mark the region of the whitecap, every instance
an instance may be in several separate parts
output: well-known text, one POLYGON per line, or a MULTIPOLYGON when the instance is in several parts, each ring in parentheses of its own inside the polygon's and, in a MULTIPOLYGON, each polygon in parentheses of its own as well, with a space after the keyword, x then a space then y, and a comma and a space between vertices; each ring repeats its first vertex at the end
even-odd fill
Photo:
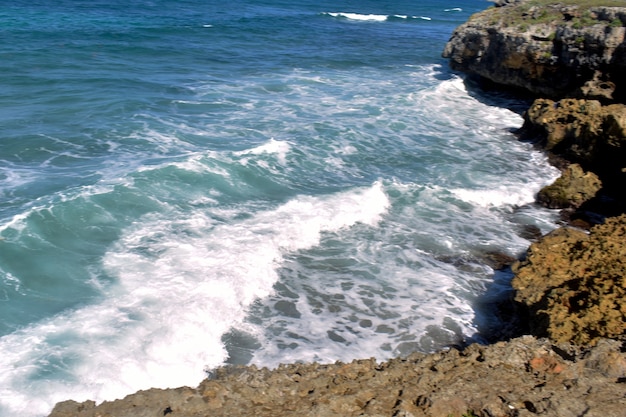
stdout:
POLYGON ((238 156, 251 155, 255 155, 268 154, 275 155, 280 163, 284 165, 286 162, 287 155, 291 148, 291 144, 286 141, 281 141, 271 138, 269 141, 251 149, 246 150, 233 153, 238 156))
POLYGON ((349 20, 362 21, 376 21, 380 22, 388 20, 388 15, 368 14, 349 13, 343 12, 328 12, 324 14, 334 17, 345 18, 349 20))
POLYGON ((278 207, 223 223, 214 219, 210 211, 184 215, 177 211, 147 216, 130 227, 104 257, 103 270, 115 283, 103 288, 102 301, 73 310, 0 338, 0 348, 5 354, 0 357, 0 407, 15 415, 44 415, 55 402, 69 398, 79 401, 90 399, 98 401, 120 398, 129 392, 152 387, 163 388, 198 384, 205 375, 204 370, 223 364, 228 355, 221 339, 231 326, 243 322, 249 305, 255 300, 271 295, 284 254, 316 246, 324 232, 336 232, 360 223, 375 226, 387 210, 389 202, 380 182, 368 187, 320 197, 299 196, 278 207))
POLYGON ((534 196, 537 190, 533 185, 521 184, 511 184, 509 185, 502 185, 495 188, 471 189, 454 189, 450 190, 456 197, 466 202, 482 207, 501 207, 506 206, 517 207, 534 202, 534 196))

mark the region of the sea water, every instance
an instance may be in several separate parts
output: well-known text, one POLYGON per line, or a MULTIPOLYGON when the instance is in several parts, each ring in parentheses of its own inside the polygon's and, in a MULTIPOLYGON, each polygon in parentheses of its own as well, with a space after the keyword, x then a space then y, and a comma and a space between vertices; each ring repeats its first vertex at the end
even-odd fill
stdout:
POLYGON ((510 133, 521 125, 523 102, 504 95, 479 93, 461 75, 451 72, 439 54, 456 26, 491 4, 481 0, 314 1, 252 0, 215 1, 119 0, 15 0, 0 7, 0 415, 44 416, 58 400, 111 400, 148 387, 195 386, 216 367, 230 363, 275 367, 282 362, 311 361, 330 362, 372 357, 380 359, 482 340, 491 319, 485 300, 507 290, 508 273, 495 272, 481 261, 480 253, 496 251, 519 257, 529 244, 520 231, 529 225, 548 231, 554 214, 532 205, 534 194, 557 175, 543 155, 510 133))

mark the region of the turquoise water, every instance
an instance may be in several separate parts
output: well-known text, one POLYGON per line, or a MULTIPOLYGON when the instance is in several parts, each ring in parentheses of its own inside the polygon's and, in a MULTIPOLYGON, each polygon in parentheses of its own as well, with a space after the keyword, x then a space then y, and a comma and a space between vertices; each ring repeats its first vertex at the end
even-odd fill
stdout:
POLYGON ((473 13, 491 5, 483 0, 318 2, 277 0, 216 2, 202 1, 16 1, 0 7, 0 281, 0 415, 43 416, 61 399, 108 401, 144 388, 195 385, 212 369, 226 363, 249 363, 272 367, 281 362, 350 360, 363 357, 386 358, 478 339, 490 320, 483 300, 508 278, 478 261, 477 253, 496 249, 518 256, 530 243, 519 235, 525 224, 549 230, 554 214, 530 205, 537 190, 556 176, 544 157, 509 133, 523 121, 514 110, 524 104, 504 95, 481 96, 450 71, 440 54, 453 29, 473 13))

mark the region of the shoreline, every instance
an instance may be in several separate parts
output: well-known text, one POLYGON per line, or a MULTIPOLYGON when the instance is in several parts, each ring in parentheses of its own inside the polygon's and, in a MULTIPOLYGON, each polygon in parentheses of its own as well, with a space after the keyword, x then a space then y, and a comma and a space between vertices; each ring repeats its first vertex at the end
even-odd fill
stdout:
POLYGON ((489 346, 473 345, 464 350, 453 349, 433 354, 416 354, 379 363, 373 359, 357 360, 347 364, 340 363, 321 365, 316 363, 283 365, 273 371, 244 366, 220 368, 212 379, 206 379, 197 388, 153 389, 132 394, 123 399, 95 405, 93 401, 79 403, 68 401, 57 404, 50 417, 69 417, 216 416, 329 416, 425 416, 429 417, 472 416, 527 416, 536 414, 563 417, 586 415, 610 417, 622 415, 625 403, 623 383, 617 383, 626 362, 617 342, 607 340, 590 350, 568 345, 555 346, 547 340, 526 336, 507 342, 500 342, 489 346))
MULTIPOLYGON (((539 203, 562 210, 564 222, 571 226, 556 229, 529 247, 526 258, 513 264, 515 300, 502 300, 513 319, 529 323, 527 335, 483 346, 474 344, 462 349, 455 348, 431 354, 418 353, 378 363, 374 359, 324 365, 314 363, 282 365, 273 370, 251 366, 225 366, 195 388, 153 389, 132 394, 123 399, 101 403, 66 401, 56 405, 49 417, 141 416, 298 415, 324 416, 381 415, 408 416, 620 416, 626 406, 626 340, 624 325, 626 314, 623 289, 626 266, 620 263, 624 251, 626 231, 625 205, 619 187, 623 183, 622 167, 610 166, 620 162, 625 146, 596 145, 601 142, 626 137, 626 113, 620 100, 591 89, 594 93, 585 97, 568 98, 569 93, 549 94, 551 98, 538 98, 526 113, 524 126, 519 131, 520 139, 534 142, 560 162, 564 175, 538 197, 539 203), (616 268, 608 274, 615 280, 608 287, 605 270, 610 264, 616 268), (615 324, 608 326, 604 314, 610 311, 615 324), (586 153, 583 144, 590 140, 594 143, 586 153), (594 271, 582 271, 593 260, 594 271), (608 140, 605 132, 615 132, 608 140), (590 294, 601 294, 595 300, 590 294), (583 137, 581 133, 596 132, 583 137)), ((446 48, 454 68, 483 77, 490 71, 497 74, 494 62, 483 62, 487 69, 476 69, 480 62, 466 62, 490 56, 494 43, 481 41, 493 35, 493 14, 505 8, 522 7, 528 1, 498 0, 495 8, 480 13, 463 26, 474 42, 464 39, 463 27, 452 36, 459 41, 457 55, 446 48)), ((537 72, 538 63, 526 58, 514 64, 522 75, 537 72)), ((551 36, 538 36, 531 27, 528 43, 539 42, 543 48, 551 36)), ((535 55, 545 74, 550 57, 540 50, 535 55)), ((592 72, 591 77, 606 83, 613 83, 618 98, 622 89, 615 79, 607 80, 592 72)), ((579 90, 591 80, 574 80, 582 85, 559 87, 563 90, 579 90)), ((512 41, 499 40, 510 45, 512 54, 519 52, 520 46, 512 41)), ((539 78, 533 80, 535 93, 552 87, 538 87, 539 78)), ((622 30, 626 25, 625 7, 622 30)))

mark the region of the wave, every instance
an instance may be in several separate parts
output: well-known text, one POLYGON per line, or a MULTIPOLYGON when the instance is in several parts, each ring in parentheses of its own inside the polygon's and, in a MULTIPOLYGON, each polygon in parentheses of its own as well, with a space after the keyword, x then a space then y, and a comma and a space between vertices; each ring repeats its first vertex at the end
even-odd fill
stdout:
POLYGON ((326 12, 325 15, 331 16, 337 18, 344 18, 349 20, 366 21, 386 21, 388 17, 387 15, 367 14, 350 13, 340 12, 326 12))
POLYGON ((369 187, 320 197, 299 196, 276 208, 252 214, 232 208, 233 213, 216 216, 201 210, 194 213, 172 212, 152 213, 128 228, 104 257, 102 268, 114 282, 102 288, 101 300, 58 315, 0 338, 0 350, 6 353, 0 357, 0 414, 34 415, 47 413, 55 402, 68 398, 104 400, 122 397, 129 392, 152 387, 162 388, 196 384, 207 374, 202 370, 221 365, 228 357, 222 338, 232 325, 243 322, 250 304, 271 294, 286 254, 318 245, 323 233, 334 232, 360 224, 375 226, 387 210, 389 202, 380 182, 369 187))
POLYGON ((547 184, 543 181, 539 184, 528 184, 514 183, 506 185, 501 185, 495 188, 473 189, 451 189, 450 191, 461 200, 485 208, 493 207, 512 206, 517 207, 534 202, 536 189, 547 184))
MULTIPOLYGON (((272 138, 269 141, 254 148, 242 151, 236 152, 233 154, 239 156, 252 155, 271 154, 276 155, 277 159, 282 165, 286 165, 286 157, 291 148, 290 143, 285 141, 279 141, 272 138)), ((245 164, 247 160, 244 158, 241 162, 245 164)))
POLYGON ((391 17, 399 19, 404 19, 408 20, 413 19, 417 19, 429 21, 433 19, 432 18, 425 16, 417 16, 399 15, 392 15, 394 16, 389 16, 391 17))
POLYGON ((344 12, 326 12, 322 14, 329 16, 337 18, 341 18, 349 20, 360 21, 374 21, 381 22, 394 19, 399 19, 408 20, 415 19, 426 20, 428 21, 433 19, 426 16, 420 16, 398 15, 399 14, 391 15, 367 14, 352 13, 344 12))

